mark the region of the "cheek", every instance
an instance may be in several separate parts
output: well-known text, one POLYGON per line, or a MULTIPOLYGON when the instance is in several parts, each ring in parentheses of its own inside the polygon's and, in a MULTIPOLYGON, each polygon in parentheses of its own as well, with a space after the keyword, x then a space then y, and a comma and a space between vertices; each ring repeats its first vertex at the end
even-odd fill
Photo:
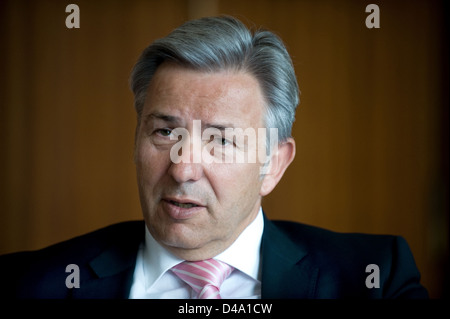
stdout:
POLYGON ((213 187, 219 202, 224 206, 232 206, 249 204, 253 204, 257 199, 259 195, 259 190, 261 186, 260 171, 260 166, 257 164, 222 164, 221 166, 213 168, 212 171, 214 175, 212 187, 213 187))
POLYGON ((161 178, 167 170, 168 166, 169 156, 165 156, 164 152, 160 152, 156 150, 150 146, 140 146, 136 151, 135 158, 135 162, 138 182, 140 187, 154 187, 155 185, 161 178))

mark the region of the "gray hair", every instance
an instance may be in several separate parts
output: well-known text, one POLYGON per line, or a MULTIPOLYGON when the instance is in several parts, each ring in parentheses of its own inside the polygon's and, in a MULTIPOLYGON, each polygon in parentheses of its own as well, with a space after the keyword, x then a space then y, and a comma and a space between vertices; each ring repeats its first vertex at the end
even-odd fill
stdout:
POLYGON ((130 85, 135 97, 135 106, 139 124, 149 84, 158 67, 165 61, 172 61, 182 66, 202 71, 210 72, 233 69, 239 71, 246 71, 257 79, 261 87, 266 103, 265 122, 266 128, 277 128, 279 141, 283 141, 290 137, 293 123, 295 119, 295 111, 299 102, 299 90, 292 62, 290 57, 281 39, 272 32, 264 30, 258 30, 252 33, 243 23, 233 17, 225 16, 204 18, 189 21, 177 28, 167 36, 154 42, 144 50, 133 69, 131 74, 130 85))

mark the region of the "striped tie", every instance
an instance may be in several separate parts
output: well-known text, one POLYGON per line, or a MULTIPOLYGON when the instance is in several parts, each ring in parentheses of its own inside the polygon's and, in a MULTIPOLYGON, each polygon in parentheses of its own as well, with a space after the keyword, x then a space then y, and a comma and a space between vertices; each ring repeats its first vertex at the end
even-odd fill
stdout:
POLYGON ((214 259, 210 259, 206 260, 193 262, 185 261, 173 267, 172 270, 175 274, 190 286, 198 293, 198 299, 221 299, 220 292, 220 287, 224 280, 230 275, 234 268, 224 263, 214 259))

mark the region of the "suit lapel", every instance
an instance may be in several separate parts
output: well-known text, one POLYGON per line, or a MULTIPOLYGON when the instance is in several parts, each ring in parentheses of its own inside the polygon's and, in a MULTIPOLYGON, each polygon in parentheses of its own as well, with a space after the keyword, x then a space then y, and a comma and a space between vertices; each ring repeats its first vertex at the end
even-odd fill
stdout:
POLYGON ((133 232, 127 232, 119 234, 120 239, 116 237, 111 239, 111 244, 98 255, 88 263, 84 273, 80 273, 81 279, 80 289, 73 289, 72 298, 87 298, 91 299, 100 298, 104 299, 115 298, 128 298, 132 282, 138 249, 140 244, 144 239, 144 222, 136 224, 133 232), (90 274, 85 281, 83 278, 86 274, 90 274))
POLYGON ((287 298, 306 299, 314 297, 314 292, 318 276, 318 268, 314 267, 308 260, 306 247, 303 247, 295 243, 273 223, 264 216, 264 230, 261 249, 262 255, 262 298, 266 299, 277 298, 287 298))

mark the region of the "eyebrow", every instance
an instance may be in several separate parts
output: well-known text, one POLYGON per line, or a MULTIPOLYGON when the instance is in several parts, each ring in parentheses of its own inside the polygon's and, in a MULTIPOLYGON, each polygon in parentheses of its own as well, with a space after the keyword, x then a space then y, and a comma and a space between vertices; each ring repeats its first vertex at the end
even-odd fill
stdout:
POLYGON ((225 131, 227 127, 228 128, 234 128, 234 126, 232 125, 212 124, 214 123, 206 123, 205 125, 201 125, 205 128, 215 128, 221 131, 225 131))
POLYGON ((145 120, 146 122, 151 119, 157 119, 162 120, 166 122, 173 123, 177 123, 181 122, 181 119, 179 117, 168 115, 162 113, 156 112, 157 113, 152 113, 147 115, 145 120))
MULTIPOLYGON (((181 118, 176 116, 168 115, 163 113, 157 112, 149 114, 145 117, 145 122, 148 122, 148 120, 153 119, 161 120, 169 123, 173 123, 175 124, 183 122, 181 118)), ((215 128, 221 131, 225 131, 227 127, 228 128, 235 128, 235 125, 228 123, 220 124, 204 122, 202 120, 202 129, 209 128, 215 128)))

